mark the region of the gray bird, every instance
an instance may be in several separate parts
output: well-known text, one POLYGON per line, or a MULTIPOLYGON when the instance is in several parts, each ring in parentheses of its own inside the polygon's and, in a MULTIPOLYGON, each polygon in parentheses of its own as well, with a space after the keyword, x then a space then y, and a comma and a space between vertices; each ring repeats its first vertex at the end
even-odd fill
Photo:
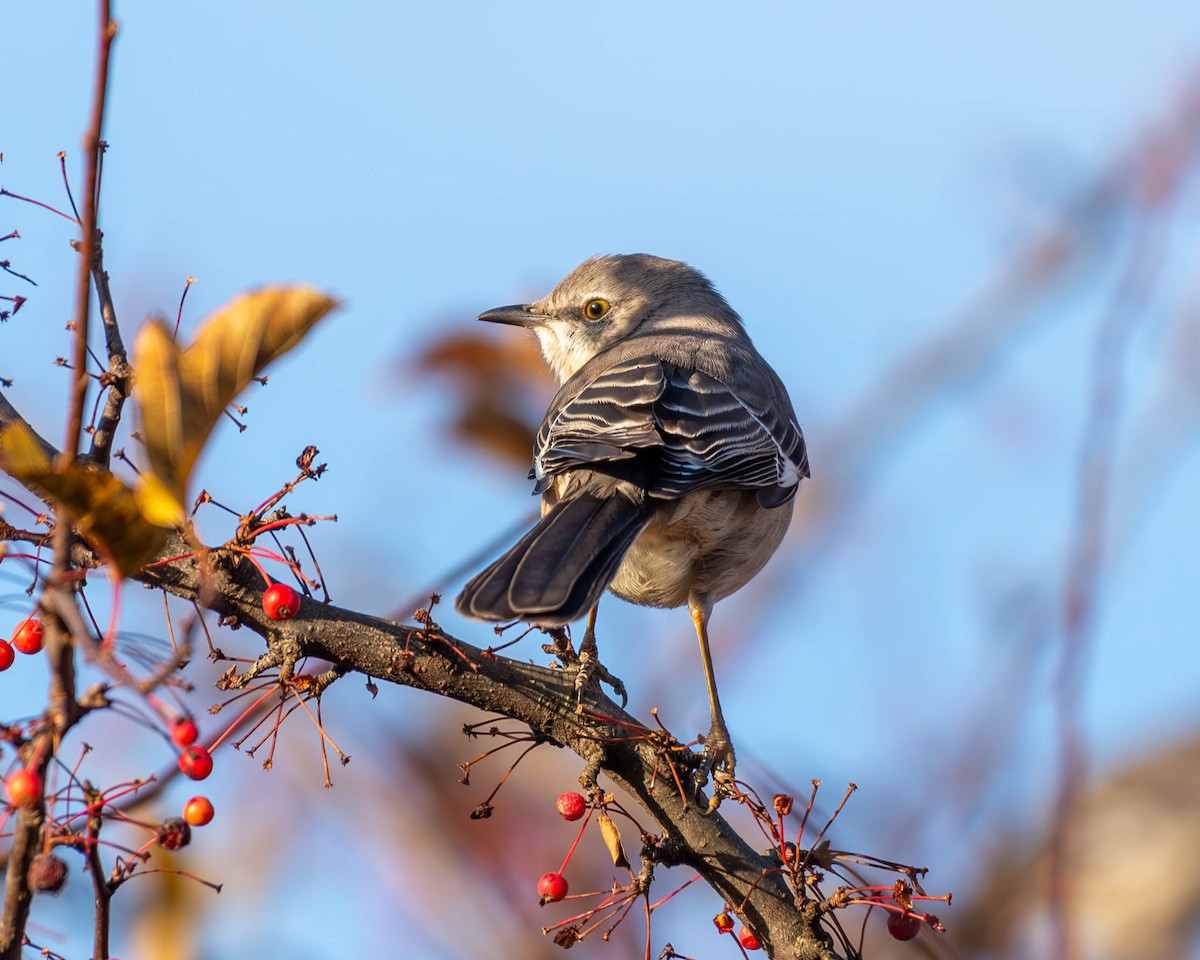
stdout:
POLYGON ((536 333, 546 359, 562 384, 536 436, 530 476, 541 499, 542 518, 517 544, 467 584, 455 602, 462 614, 489 621, 524 620, 552 627, 589 616, 582 650, 594 651, 595 608, 605 588, 631 603, 666 608, 688 606, 698 637, 713 718, 701 780, 715 767, 731 777, 736 759, 718 699, 707 628, 712 606, 752 580, 784 538, 800 479, 810 476, 805 443, 784 385, 750 342, 739 316, 701 273, 681 262, 637 254, 593 258, 578 266, 540 302, 489 309, 477 319, 525 327, 536 333))

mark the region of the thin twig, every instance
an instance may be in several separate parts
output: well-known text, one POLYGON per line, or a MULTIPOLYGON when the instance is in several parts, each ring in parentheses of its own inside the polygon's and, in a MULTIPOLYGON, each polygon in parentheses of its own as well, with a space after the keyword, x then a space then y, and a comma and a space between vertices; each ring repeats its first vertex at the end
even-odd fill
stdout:
POLYGON ((80 245, 81 259, 77 275, 75 306, 73 365, 76 378, 73 385, 66 433, 62 453, 64 461, 69 462, 78 450, 88 379, 86 371, 90 310, 90 295, 93 261, 97 248, 97 172, 107 90, 110 51, 116 32, 116 23, 112 20, 109 0, 100 0, 100 37, 89 126, 83 138, 85 173, 84 217, 80 245))
POLYGON ((1062 603, 1062 636, 1055 682, 1059 759, 1059 773, 1049 845, 1050 900, 1055 957, 1073 960, 1081 955, 1078 933, 1072 920, 1073 897, 1070 882, 1071 843, 1077 808, 1086 777, 1087 753, 1080 712, 1088 658, 1093 638, 1104 557, 1105 528, 1120 409, 1123 397, 1122 368, 1131 335, 1163 261, 1162 242, 1166 219, 1155 210, 1139 212, 1129 256, 1108 310, 1097 331, 1094 344, 1090 403, 1080 448, 1076 517, 1068 556, 1062 603))

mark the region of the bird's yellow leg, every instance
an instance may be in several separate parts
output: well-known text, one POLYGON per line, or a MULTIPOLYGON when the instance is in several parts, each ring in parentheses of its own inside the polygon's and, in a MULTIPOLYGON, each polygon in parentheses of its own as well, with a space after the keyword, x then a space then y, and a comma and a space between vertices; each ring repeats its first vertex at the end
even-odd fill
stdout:
MULTIPOLYGON (((712 605, 707 596, 693 594, 689 599, 689 611, 696 630, 710 703, 711 717, 711 727, 705 743, 705 762, 701 769, 701 784, 707 781, 707 774, 715 768, 721 772, 720 780, 732 780, 736 759, 732 743, 720 704, 716 683, 707 627, 712 605)), ((720 793, 718 789, 710 802, 710 811, 720 803, 720 793)))

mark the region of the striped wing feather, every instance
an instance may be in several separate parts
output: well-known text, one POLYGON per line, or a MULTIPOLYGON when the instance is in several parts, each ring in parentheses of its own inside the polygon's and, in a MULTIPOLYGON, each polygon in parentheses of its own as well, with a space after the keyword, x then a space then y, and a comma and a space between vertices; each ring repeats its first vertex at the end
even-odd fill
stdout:
POLYGON ((699 371, 684 370, 653 357, 639 357, 614 365, 573 393, 565 387, 540 428, 535 443, 533 471, 539 493, 551 476, 582 467, 637 482, 656 498, 673 499, 695 491, 720 488, 758 489, 765 506, 784 502, 793 495, 798 478, 808 474, 803 439, 785 403, 782 412, 769 402, 773 390, 736 392, 732 386, 699 371), (744 394, 761 393, 768 402, 751 403, 744 394))

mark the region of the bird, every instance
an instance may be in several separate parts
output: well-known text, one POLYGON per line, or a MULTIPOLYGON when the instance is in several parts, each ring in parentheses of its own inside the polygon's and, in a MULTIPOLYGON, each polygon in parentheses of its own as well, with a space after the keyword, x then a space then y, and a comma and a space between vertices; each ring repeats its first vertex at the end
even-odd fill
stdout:
POLYGON ((488 309, 477 320, 521 327, 535 333, 546 361, 561 385, 536 434, 529 477, 541 499, 541 518, 517 543, 467 583, 455 601, 461 615, 487 621, 524 621, 553 628, 588 616, 582 651, 595 652, 596 607, 605 589, 633 604, 664 608, 688 607, 698 640, 712 718, 697 783, 706 783, 710 772, 731 783, 737 759, 718 697, 708 630, 713 605, 743 587, 759 572, 784 539, 800 482, 810 476, 806 444, 784 384, 751 343, 741 318, 701 272, 683 262, 645 254, 595 256, 576 267, 541 301, 488 309))

